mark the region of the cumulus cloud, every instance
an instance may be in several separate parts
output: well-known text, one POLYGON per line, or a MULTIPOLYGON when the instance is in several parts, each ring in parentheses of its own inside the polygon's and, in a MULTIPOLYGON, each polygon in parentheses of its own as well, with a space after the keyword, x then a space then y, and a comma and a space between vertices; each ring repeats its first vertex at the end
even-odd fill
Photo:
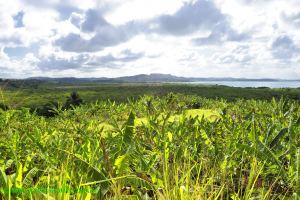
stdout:
POLYGON ((93 37, 91 39, 87 39, 83 38, 80 34, 76 34, 72 33, 55 41, 55 44, 59 46, 62 50, 66 51, 77 52, 92 52, 99 51, 103 50, 103 48, 116 45, 126 41, 129 37, 120 30, 112 26, 109 26, 104 28, 100 31, 93 37))
POLYGON ((52 70, 59 70, 78 69, 82 67, 83 67, 84 63, 88 61, 89 57, 89 55, 85 54, 81 54, 73 56, 67 57, 62 56, 54 54, 53 54, 49 56, 41 59, 37 66, 43 71, 52 70))
POLYGON ((115 26, 106 21, 99 11, 95 10, 88 10, 85 14, 83 21, 79 15, 73 15, 71 19, 72 23, 79 27, 82 33, 94 33, 93 37, 86 39, 81 34, 77 34, 71 33, 68 35, 60 38, 55 41, 55 45, 59 46, 62 50, 66 51, 77 52, 93 52, 102 50, 106 47, 114 46, 127 41, 136 34, 135 24, 134 26, 133 23, 128 23, 124 25, 120 26, 115 26))
POLYGON ((95 29, 100 29, 103 27, 111 26, 103 17, 99 11, 93 9, 89 9, 85 14, 85 19, 81 25, 81 30, 84 32, 92 32, 97 30, 95 29))
POLYGON ((226 23, 226 18, 215 5, 212 1, 203 0, 199 0, 191 3, 185 3, 178 11, 171 15, 165 15, 159 16, 156 20, 156 26, 155 30, 162 33, 176 35, 183 35, 187 34, 192 33, 201 29, 212 29, 219 24, 226 23))
POLYGON ((31 74, 35 74, 37 70, 35 66, 35 63, 39 60, 31 53, 26 54, 23 59, 12 58, 7 55, 4 51, 3 48, 0 52, 0 77, 15 78, 21 78, 25 76, 29 76, 31 74))
POLYGON ((73 12, 78 12, 86 8, 92 7, 95 4, 91 2, 93 1, 88 0, 79 2, 75 2, 71 0, 66 0, 62 1, 58 0, 37 0, 39 1, 33 0, 23 0, 23 2, 22 3, 27 6, 38 9, 43 9, 47 10, 51 9, 56 11, 59 15, 62 20, 68 19, 73 12), (84 6, 83 3, 86 3, 84 6))
POLYGON ((135 53, 128 49, 126 49, 119 54, 121 55, 114 56, 113 54, 109 54, 102 56, 98 56, 94 57, 87 63, 85 64, 92 66, 105 66, 114 67, 119 65, 123 63, 131 62, 139 59, 145 56, 144 53, 141 52, 135 53))
POLYGON ((203 32, 207 31, 210 32, 208 36, 203 36, 194 38, 191 40, 193 44, 198 45, 211 45, 218 44, 225 41, 239 41, 244 40, 250 37, 250 36, 244 33, 239 33, 232 28, 226 15, 222 13, 220 9, 216 7, 215 3, 212 1, 202 0, 198 0, 198 1, 186 3, 176 12, 172 15, 163 15, 157 18, 155 26, 154 31, 164 34, 168 34, 176 36, 183 36, 191 34, 195 32, 203 32))
MULTIPOLYGON (((25 32, 24 28, 17 28, 16 26, 16 22, 14 18, 19 14, 18 10, 19 8, 12 5, 2 5, 0 2, 0 47, 5 46, 19 46, 25 43, 27 39, 25 35, 24 37, 24 32, 25 32)), ((21 21, 21 14, 20 17, 19 21, 21 21)))
POLYGON ((110 53, 103 55, 92 55, 85 53, 79 53, 67 56, 59 52, 55 52, 49 55, 42 56, 37 64, 40 70, 44 71, 59 70, 68 70, 72 69, 83 70, 87 70, 92 71, 94 67, 107 68, 117 67, 125 63, 129 63, 144 57, 145 56, 143 52, 132 52, 129 48, 118 53, 112 54, 114 53, 110 53))
POLYGON ((225 25, 219 25, 215 27, 207 37, 201 37, 195 38, 191 40, 193 44, 202 46, 203 45, 214 45, 219 44, 223 42, 229 41, 233 41, 238 42, 249 39, 250 37, 248 34, 244 33, 239 33, 234 30, 229 26, 225 25))
POLYGON ((239 45, 225 53, 218 53, 213 55, 212 58, 216 63, 223 64, 240 64, 244 66, 251 64, 251 62, 254 58, 253 54, 252 56, 251 54, 251 50, 249 46, 247 45, 239 45))
POLYGON ((195 45, 204 45, 215 44, 225 40, 234 41, 240 41, 248 37, 248 35, 242 33, 238 33, 233 29, 231 27, 226 16, 218 9, 212 1, 200 0, 193 2, 185 3, 179 10, 172 14, 159 16, 148 20, 140 21, 130 21, 123 25, 114 26, 105 19, 99 10, 92 9, 86 10, 84 17, 78 14, 73 13, 70 20, 75 26, 79 28, 82 33, 94 33, 93 37, 86 39, 80 34, 76 34, 72 33, 57 40, 55 44, 65 51, 78 52, 91 52, 100 51, 107 47, 118 45, 127 41, 139 34, 147 34, 156 33, 158 34, 178 36, 187 36, 195 32, 204 31, 210 31, 211 33, 206 37, 199 37, 192 40, 195 45))
POLYGON ((285 61, 289 61, 293 56, 299 53, 300 53, 300 48, 296 46, 293 40, 289 36, 285 35, 282 35, 277 37, 272 41, 271 46, 272 54, 274 57, 275 58, 280 59, 285 61))
POLYGON ((1 35, 0 38, 0 44, 3 45, 7 46, 8 47, 14 47, 23 45, 25 43, 24 38, 23 38, 21 33, 17 32, 12 32, 15 34, 11 35, 1 35))
POLYGON ((296 13, 288 14, 284 13, 282 14, 282 18, 287 22, 294 25, 295 27, 300 28, 300 12, 296 13))
POLYGON ((141 0, 129 0, 125 2, 120 0, 67 0, 63 1, 57 0, 12 0, 0 2, 0 47, 2 54, 0 71, 10 72, 19 76, 27 74, 53 72, 61 74, 81 72, 97 72, 100 77, 103 68, 114 76, 120 76, 124 74, 114 74, 113 70, 117 73, 127 73, 129 69, 147 73, 154 69, 155 72, 171 73, 189 76, 215 75, 234 76, 244 76, 244 72, 252 70, 251 76, 263 71, 262 76, 268 70, 279 71, 286 65, 285 72, 287 78, 300 74, 299 56, 300 50, 300 23, 299 4, 298 0, 281 1, 271 0, 166 0, 154 0, 150 2, 141 0))
POLYGON ((81 14, 74 12, 70 15, 69 19, 72 25, 73 24, 75 27, 80 28, 80 25, 83 19, 83 16, 81 14))

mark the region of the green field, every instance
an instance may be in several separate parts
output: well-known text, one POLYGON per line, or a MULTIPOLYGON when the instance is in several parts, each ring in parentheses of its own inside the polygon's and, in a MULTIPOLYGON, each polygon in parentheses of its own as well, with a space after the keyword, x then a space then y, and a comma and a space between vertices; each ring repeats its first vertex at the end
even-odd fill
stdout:
POLYGON ((0 85, 0 102, 12 108, 29 107, 34 109, 48 103, 57 101, 64 102, 72 91, 77 91, 83 100, 87 103, 92 103, 98 100, 110 100, 118 102, 126 102, 128 99, 135 100, 144 95, 164 96, 171 92, 176 94, 195 95, 202 97, 211 98, 215 99, 220 98, 232 101, 238 98, 249 99, 255 99, 270 100, 273 98, 277 98, 286 97, 291 99, 300 100, 300 88, 290 89, 251 88, 237 88, 222 86, 194 85, 172 84, 153 83, 151 84, 132 84, 128 83, 120 84, 88 84, 86 83, 74 85, 70 84, 57 84, 43 83, 35 85, 21 84, 19 82, 20 86, 14 86, 0 85))
MULTIPOLYGON (((49 118, 38 116, 29 109, 23 108, 0 111, 0 199, 210 199, 300 199, 300 104, 298 100, 279 98, 285 95, 299 95, 299 90, 240 89, 221 87, 166 85, 162 86, 156 85, 108 85, 90 89, 77 89, 82 98, 89 102, 99 99, 104 100, 86 104, 67 110, 56 110, 56 116, 49 118), (244 99, 232 99, 235 91, 241 91, 235 94, 240 97, 245 94, 244 99), (276 94, 279 99, 270 99, 272 94, 276 94), (152 94, 157 96, 138 96, 142 94, 152 94), (256 94, 257 99, 246 100, 256 94), (128 96, 136 100, 124 101, 128 96), (120 101, 107 101, 107 97, 120 101), (184 93, 163 95, 169 92, 184 93), (207 99, 201 96, 213 97, 207 99)), ((20 105, 32 105, 36 102, 44 103, 48 97, 54 93, 63 100, 73 88, 55 89, 40 88, 30 93, 26 89, 19 91, 3 91, 7 101, 12 102, 19 98, 25 99, 20 105), (30 99, 30 103, 26 100, 26 96, 30 99)))

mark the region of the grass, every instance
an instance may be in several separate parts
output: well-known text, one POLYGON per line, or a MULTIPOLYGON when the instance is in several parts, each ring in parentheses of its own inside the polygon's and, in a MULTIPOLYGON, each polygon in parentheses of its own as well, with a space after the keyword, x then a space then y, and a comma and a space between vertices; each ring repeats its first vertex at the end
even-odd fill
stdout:
POLYGON ((118 103, 107 101, 100 101, 80 106, 70 110, 60 111, 56 117, 46 118, 38 116, 26 109, 0 111, 0 199, 166 199, 299 199, 300 105, 298 100, 285 99, 257 100, 236 99, 234 102, 223 99, 210 99, 197 96, 177 95, 171 94, 164 97, 142 96, 136 100, 118 103))

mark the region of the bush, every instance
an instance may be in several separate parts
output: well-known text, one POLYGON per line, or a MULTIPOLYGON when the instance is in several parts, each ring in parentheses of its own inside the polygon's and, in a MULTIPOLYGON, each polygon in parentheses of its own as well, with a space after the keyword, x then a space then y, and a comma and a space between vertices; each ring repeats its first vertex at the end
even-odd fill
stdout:
POLYGON ((0 109, 4 110, 5 111, 9 109, 9 107, 3 103, 0 103, 0 109))
POLYGON ((51 102, 49 103, 48 103, 36 109, 36 111, 37 115, 47 117, 47 118, 49 117, 53 117, 57 115, 58 114, 59 104, 58 102, 51 102))
POLYGON ((200 109, 201 107, 201 103, 199 102, 192 102, 190 103, 186 106, 190 109, 200 109))
POLYGON ((70 109, 70 108, 78 106, 83 103, 83 100, 82 100, 77 92, 72 92, 68 98, 67 99, 64 106, 65 109, 70 109))

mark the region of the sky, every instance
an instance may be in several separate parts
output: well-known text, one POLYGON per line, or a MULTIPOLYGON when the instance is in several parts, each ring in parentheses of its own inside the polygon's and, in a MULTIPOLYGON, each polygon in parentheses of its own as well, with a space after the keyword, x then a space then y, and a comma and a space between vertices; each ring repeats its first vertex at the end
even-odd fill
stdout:
POLYGON ((20 78, 40 76, 59 77, 116 77, 140 74, 162 73, 188 77, 230 77, 300 79, 300 0, 144 0, 14 0, 4 1, 0 0, 0 78, 20 78))

